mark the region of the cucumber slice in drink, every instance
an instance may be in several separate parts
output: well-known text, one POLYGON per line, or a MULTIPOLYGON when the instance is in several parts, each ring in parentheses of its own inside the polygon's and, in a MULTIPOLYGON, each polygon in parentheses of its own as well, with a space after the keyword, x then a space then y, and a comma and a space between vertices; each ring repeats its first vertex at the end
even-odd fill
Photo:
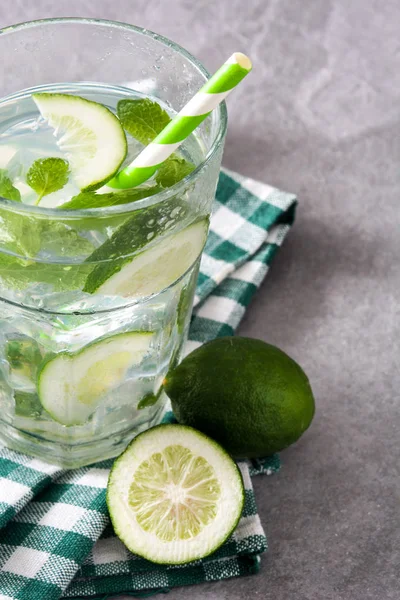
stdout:
MULTIPOLYGON (((178 233, 166 237, 159 242, 155 240, 152 246, 131 258, 118 260, 100 265, 91 272, 85 284, 84 291, 91 293, 116 296, 141 298, 155 294, 166 288, 182 276, 195 261, 200 254, 206 241, 208 226, 208 219, 204 218, 192 224, 178 233)), ((129 253, 129 248, 132 244, 128 236, 122 236, 119 229, 120 251, 123 246, 129 253)))
POLYGON ((64 152, 69 161, 72 175, 75 181, 82 190, 93 190, 100 187, 115 175, 127 155, 127 143, 124 131, 119 120, 108 108, 96 102, 87 100, 78 96, 66 94, 37 93, 32 96, 41 114, 55 130, 55 134, 59 148, 64 152))
POLYGON ((105 395, 123 380, 129 368, 140 363, 148 351, 153 336, 152 332, 131 332, 118 334, 91 344, 74 354, 60 353, 46 363, 40 372, 38 378, 38 392, 41 403, 53 419, 64 425, 80 425, 86 422, 89 417, 95 410, 105 395))
POLYGON ((137 436, 122 455, 116 460, 110 474, 107 490, 107 504, 116 534, 131 551, 153 562, 165 564, 181 564, 202 558, 212 553, 225 542, 237 525, 244 505, 244 489, 240 471, 235 463, 221 446, 200 432, 187 426, 169 424, 156 426, 137 436))

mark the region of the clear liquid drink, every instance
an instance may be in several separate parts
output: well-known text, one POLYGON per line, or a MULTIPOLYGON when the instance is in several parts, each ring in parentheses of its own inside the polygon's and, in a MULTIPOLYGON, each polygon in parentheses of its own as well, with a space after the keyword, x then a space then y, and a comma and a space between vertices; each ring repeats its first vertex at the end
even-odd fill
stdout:
MULTIPOLYGON (((202 249, 207 237, 208 225, 221 159, 226 117, 223 105, 184 144, 176 157, 178 165, 192 164, 191 172, 172 185, 154 178, 136 190, 134 201, 114 202, 113 191, 103 186, 94 193, 105 198, 102 206, 91 207, 92 190, 74 210, 68 206, 72 199, 82 198, 82 190, 71 169, 62 188, 40 194, 31 167, 46 158, 70 160, 53 125, 42 115, 33 99, 36 94, 68 94, 100 104, 115 114, 120 101, 150 99, 172 116, 206 80, 206 72, 190 55, 167 40, 136 28, 104 22, 64 19, 9 27, 0 38, 2 52, 14 49, 3 71, 0 110, 0 270, 0 438, 13 448, 74 467, 117 455, 137 433, 161 421, 166 399, 161 386, 168 369, 179 361, 187 333, 202 249), (65 61, 65 48, 74 44, 71 61, 65 61)), ((128 164, 143 149, 143 144, 127 132, 127 154, 123 164, 128 164)))

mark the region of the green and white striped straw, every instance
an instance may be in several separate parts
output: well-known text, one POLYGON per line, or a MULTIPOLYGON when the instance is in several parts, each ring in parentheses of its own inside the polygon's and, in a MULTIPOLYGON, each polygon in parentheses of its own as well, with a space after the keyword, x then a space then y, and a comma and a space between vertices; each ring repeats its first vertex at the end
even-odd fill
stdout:
POLYGON ((210 79, 157 136, 134 160, 131 164, 126 167, 111 180, 106 185, 119 189, 125 189, 137 186, 149 179, 166 159, 175 151, 194 130, 230 93, 252 69, 252 63, 246 55, 237 52, 232 55, 210 79))

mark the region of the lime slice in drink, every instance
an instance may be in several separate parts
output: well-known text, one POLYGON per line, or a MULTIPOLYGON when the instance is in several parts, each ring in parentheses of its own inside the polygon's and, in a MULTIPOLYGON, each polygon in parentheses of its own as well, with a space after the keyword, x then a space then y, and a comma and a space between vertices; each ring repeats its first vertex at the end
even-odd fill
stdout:
POLYGON ((127 151, 126 136, 119 120, 108 108, 96 102, 87 100, 81 97, 67 94, 39 93, 31 95, 41 114, 55 131, 58 146, 69 160, 72 176, 79 187, 83 190, 93 190, 100 187, 115 175, 125 158, 127 151))
POLYGON ((122 455, 116 460, 110 474, 107 491, 107 504, 116 534, 131 551, 156 563, 169 564, 181 564, 202 558, 210 554, 222 545, 236 527, 244 505, 244 489, 239 469, 223 448, 205 435, 190 427, 170 424, 157 426, 137 436, 122 455))
POLYGON ((118 334, 91 344, 74 354, 66 353, 60 353, 46 363, 39 373, 38 380, 38 391, 41 404, 53 419, 64 425, 80 425, 86 422, 108 392, 122 382, 129 368, 140 363, 148 351, 153 335, 149 332, 130 332, 118 334))
MULTIPOLYGON (((164 238, 157 242, 155 238, 152 246, 131 258, 124 258, 98 265, 89 275, 84 287, 84 292, 138 298, 149 296, 162 291, 182 276, 192 265, 200 254, 206 241, 208 226, 208 219, 203 218, 177 233, 164 238)), ((115 235, 114 245, 118 247, 118 251, 122 254, 124 248, 128 254, 132 245, 132 237, 128 237, 125 232, 118 230, 115 235)), ((108 257, 109 249, 107 245, 104 252, 104 260, 108 257)), ((100 247, 96 255, 96 259, 102 259, 100 247)))

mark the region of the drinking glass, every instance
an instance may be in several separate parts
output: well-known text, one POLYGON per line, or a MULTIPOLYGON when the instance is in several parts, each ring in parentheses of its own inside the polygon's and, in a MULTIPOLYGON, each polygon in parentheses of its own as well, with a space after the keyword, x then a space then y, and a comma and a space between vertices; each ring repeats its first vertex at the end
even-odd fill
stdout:
MULTIPOLYGON (((118 455, 135 435, 161 421, 166 401, 161 384, 168 370, 179 361, 188 330, 202 247, 205 240, 220 167, 227 120, 225 104, 220 105, 197 130, 193 141, 195 169, 178 184, 130 204, 72 211, 35 206, 0 198, 0 439, 10 447, 72 468, 118 455), (128 285, 103 294, 88 292, 88 280, 95 281, 104 268, 116 273, 138 257, 143 261, 144 277, 153 282, 130 294, 128 285), (174 257, 175 276, 163 278, 163 264, 183 235, 197 249, 189 264, 185 245, 174 257), (117 253, 111 249, 120 232, 125 231, 124 244, 117 253)), ((209 77, 204 67, 184 49, 157 34, 126 24, 95 20, 70 18, 29 22, 0 30, 1 68, 0 149, 4 132, 8 131, 7 144, 14 142, 8 132, 36 125, 31 90, 71 92, 83 85, 86 97, 113 106, 113 98, 148 96, 173 112, 180 110, 209 77)))

